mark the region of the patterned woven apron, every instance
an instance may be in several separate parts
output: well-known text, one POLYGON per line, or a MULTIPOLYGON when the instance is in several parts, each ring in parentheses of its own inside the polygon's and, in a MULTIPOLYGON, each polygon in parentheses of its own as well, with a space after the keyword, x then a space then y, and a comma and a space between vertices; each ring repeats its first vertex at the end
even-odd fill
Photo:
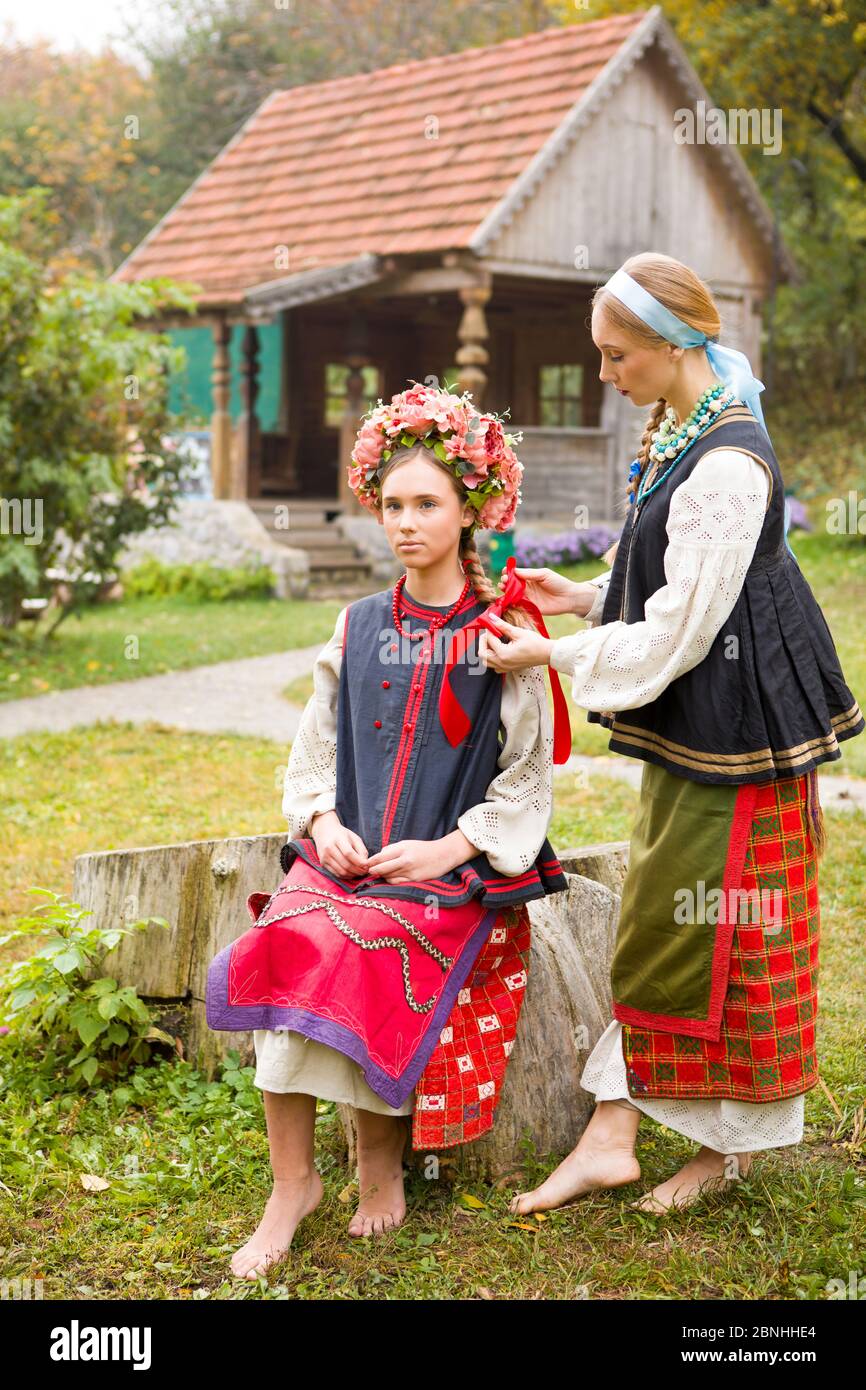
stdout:
POLYGON ((810 815, 810 775, 732 788, 693 783, 647 764, 632 845, 633 857, 623 896, 621 926, 613 963, 614 1015, 622 1021, 623 1049, 630 1094, 635 1097, 726 1098, 762 1102, 794 1096, 814 1087, 818 1079, 815 1038, 820 923, 816 841, 810 815), (706 919, 688 923, 689 892, 706 919), (711 823, 710 848, 699 840, 711 823))
POLYGON ((376 899, 375 892, 357 895, 298 856, 274 894, 252 893, 247 903, 254 926, 214 957, 208 972, 206 1014, 209 1027, 231 1031, 284 1027, 335 1048, 360 1065, 368 1085, 390 1106, 401 1106, 414 1088, 413 1148, 447 1148, 478 1137, 492 1126, 525 992, 530 942, 529 914, 525 904, 489 909, 474 899, 455 907, 437 907, 398 897, 376 899))

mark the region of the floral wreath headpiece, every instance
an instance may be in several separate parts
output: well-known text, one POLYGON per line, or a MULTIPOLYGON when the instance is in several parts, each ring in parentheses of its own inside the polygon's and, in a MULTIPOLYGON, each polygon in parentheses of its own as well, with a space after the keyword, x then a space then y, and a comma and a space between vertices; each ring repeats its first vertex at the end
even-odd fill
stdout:
POLYGON ((359 430, 348 470, 349 485, 361 504, 374 512, 381 508, 381 475, 385 465, 398 447, 420 445, 431 449, 437 459, 448 466, 466 490, 466 498, 476 513, 471 527, 503 531, 511 527, 521 498, 520 485, 524 470, 512 447, 522 439, 522 434, 505 433, 502 416, 477 410, 468 391, 459 396, 444 389, 415 382, 384 405, 381 399, 367 413, 359 430))

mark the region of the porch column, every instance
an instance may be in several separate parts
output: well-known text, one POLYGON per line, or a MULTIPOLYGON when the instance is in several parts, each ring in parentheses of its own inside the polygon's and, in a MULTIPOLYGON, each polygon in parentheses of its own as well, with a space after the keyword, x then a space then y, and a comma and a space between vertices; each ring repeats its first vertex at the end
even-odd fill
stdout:
POLYGON ((484 308, 491 295, 491 288, 487 286, 462 287, 458 292, 464 309, 458 330, 458 337, 461 345, 457 351, 455 360, 460 369, 458 381, 459 392, 471 391, 475 406, 482 407, 484 392, 488 379, 484 369, 489 364, 489 356, 485 344, 489 337, 484 308))
POLYGON ((361 515, 365 510, 360 504, 349 486, 348 471, 363 410, 363 376, 360 363, 356 360, 351 363, 346 385, 346 406, 340 429, 338 488, 338 497, 344 515, 361 515))
POLYGON ((243 355, 240 388, 242 407, 234 432, 231 471, 231 497, 242 500, 261 495, 261 434, 256 409, 256 401, 259 390, 258 374, 259 370, 258 357, 260 349, 258 330, 255 325, 248 325, 243 338, 242 351, 243 355))
POLYGON ((212 330, 214 340, 211 377, 213 410, 211 418, 211 466, 213 495, 215 499, 224 499, 230 496, 231 438, 231 421, 229 409, 230 389, 230 371, 229 346, 231 329, 224 315, 213 323, 212 330))
POLYGON ((284 490, 291 494, 300 491, 297 467, 298 447, 298 426, 301 416, 296 389, 296 347, 297 337, 291 309, 282 309, 281 314, 281 375, 278 429, 281 471, 284 479, 284 490))

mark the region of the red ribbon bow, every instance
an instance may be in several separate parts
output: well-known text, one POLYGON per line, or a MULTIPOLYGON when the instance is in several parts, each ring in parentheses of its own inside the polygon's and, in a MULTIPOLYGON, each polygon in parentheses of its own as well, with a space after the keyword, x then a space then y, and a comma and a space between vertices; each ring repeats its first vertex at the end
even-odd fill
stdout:
MULTIPOLYGON (((523 608, 530 616, 542 635, 550 638, 542 615, 536 604, 525 598, 526 582, 514 573, 516 561, 511 555, 506 562, 504 592, 487 609, 464 627, 456 630, 453 634, 449 648, 440 692, 439 707, 440 720, 447 739, 452 746, 459 744, 471 730, 471 722, 452 689, 451 676, 455 664, 465 655, 471 634, 485 628, 501 639, 502 634, 489 619, 490 615, 501 617, 504 610, 513 607, 523 608)), ((554 739, 553 760, 555 764, 566 763, 571 753, 571 730, 566 702, 557 671, 550 666, 549 670, 554 708, 554 739)))

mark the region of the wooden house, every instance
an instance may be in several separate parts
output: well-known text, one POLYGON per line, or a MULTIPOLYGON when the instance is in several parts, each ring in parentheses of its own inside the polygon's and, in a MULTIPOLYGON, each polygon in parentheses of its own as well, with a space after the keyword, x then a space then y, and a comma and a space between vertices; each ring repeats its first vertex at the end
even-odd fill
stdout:
POLYGON ((724 320, 723 342, 743 348, 760 374, 760 306, 774 284, 796 273, 737 145, 676 142, 675 112, 711 101, 659 6, 646 10, 548 30, 493 45, 272 93, 113 275, 119 281, 167 276, 199 286, 197 322, 212 325, 212 468, 215 497, 245 499, 262 509, 281 499, 329 514, 355 506, 341 481, 360 415, 374 400, 430 378, 470 390, 483 407, 505 412, 525 436, 519 453, 526 467, 520 520, 566 518, 582 503, 593 522, 611 518, 645 414, 599 381, 600 359, 589 332, 591 294, 631 253, 655 249, 690 263, 713 286, 724 320), (263 432, 257 419, 259 324, 280 324, 279 411, 275 429, 263 432), (229 334, 234 324, 245 324, 240 417, 229 417, 229 334))

